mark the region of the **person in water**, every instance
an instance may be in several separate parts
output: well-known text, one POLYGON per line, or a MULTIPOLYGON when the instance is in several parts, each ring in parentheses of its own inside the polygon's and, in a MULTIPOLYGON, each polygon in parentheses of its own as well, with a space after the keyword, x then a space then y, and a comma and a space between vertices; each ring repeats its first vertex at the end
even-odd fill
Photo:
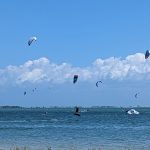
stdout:
POLYGON ((80 112, 79 107, 75 107, 75 110, 74 115, 80 116, 80 112))

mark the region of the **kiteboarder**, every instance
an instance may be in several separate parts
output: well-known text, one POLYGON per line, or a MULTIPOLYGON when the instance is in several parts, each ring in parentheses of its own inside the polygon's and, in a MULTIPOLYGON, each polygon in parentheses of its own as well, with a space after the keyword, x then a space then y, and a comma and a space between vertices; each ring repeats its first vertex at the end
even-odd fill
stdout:
POLYGON ((75 107, 75 110, 74 115, 80 116, 80 112, 79 107, 75 107))

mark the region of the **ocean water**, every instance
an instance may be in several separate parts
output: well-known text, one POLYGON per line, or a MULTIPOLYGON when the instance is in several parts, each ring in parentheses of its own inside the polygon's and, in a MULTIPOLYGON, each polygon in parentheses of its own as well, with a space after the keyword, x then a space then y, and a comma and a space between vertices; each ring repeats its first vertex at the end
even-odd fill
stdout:
POLYGON ((7 149, 18 147, 22 147, 26 146, 28 149, 43 150, 47 150, 50 146, 52 150, 76 150, 80 149, 87 150, 123 150, 128 149, 141 150, 150 150, 150 108, 135 108, 141 113, 138 115, 129 115, 124 112, 121 108, 81 108, 81 117, 73 115, 74 109, 72 108, 53 108, 45 109, 47 108, 39 109, 41 108, 27 109, 20 109, 0 108, 0 148, 7 149), (45 116, 45 111, 47 113, 45 116))

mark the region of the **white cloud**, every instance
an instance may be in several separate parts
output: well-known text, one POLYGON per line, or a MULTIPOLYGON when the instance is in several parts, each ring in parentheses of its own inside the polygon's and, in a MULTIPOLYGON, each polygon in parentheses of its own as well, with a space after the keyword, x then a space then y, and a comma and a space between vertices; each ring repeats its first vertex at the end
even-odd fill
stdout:
POLYGON ((117 58, 113 57, 106 59, 101 59, 99 58, 94 61, 90 66, 84 68, 78 67, 74 67, 67 63, 57 64, 51 62, 46 58, 44 57, 37 60, 33 60, 33 61, 30 60, 23 64, 24 65, 16 66, 8 66, 4 69, 0 69, 0 84, 21 84, 25 82, 34 83, 50 82, 57 83, 64 83, 68 81, 72 82, 72 78, 74 74, 78 74, 80 79, 80 81, 87 81, 99 79, 125 80, 137 80, 150 79, 150 62, 149 60, 145 60, 144 55, 145 54, 139 53, 135 53, 137 54, 127 56, 125 59, 117 58))
POLYGON ((22 73, 17 79, 18 84, 20 81, 21 83, 26 81, 35 82, 39 82, 45 78, 46 77, 46 73, 45 75, 42 69, 33 69, 33 70, 26 72, 22 73))

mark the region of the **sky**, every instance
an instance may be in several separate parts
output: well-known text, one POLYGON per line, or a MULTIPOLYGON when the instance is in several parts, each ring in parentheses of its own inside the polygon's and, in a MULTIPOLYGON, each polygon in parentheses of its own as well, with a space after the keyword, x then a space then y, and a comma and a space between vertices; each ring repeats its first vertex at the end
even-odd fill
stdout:
POLYGON ((150 106, 149 96, 150 80, 150 60, 144 60, 144 52, 149 49, 150 21, 150 0, 125 0, 127 1, 119 0, 84 0, 80 1, 66 0, 63 1, 59 0, 51 1, 53 0, 31 0, 15 0, 11 1, 7 0, 0 1, 0 17, 1 21, 0 36, 0 87, 0 105, 38 106, 73 106, 77 105, 82 106, 150 106), (27 42, 31 36, 37 36, 37 41, 28 46, 27 42), (73 84, 72 80, 74 73, 79 75, 77 83, 73 84), (94 84, 101 79, 102 83, 97 88, 94 84), (137 99, 133 96, 138 93, 137 99), (24 90, 28 93, 24 96, 24 90))

